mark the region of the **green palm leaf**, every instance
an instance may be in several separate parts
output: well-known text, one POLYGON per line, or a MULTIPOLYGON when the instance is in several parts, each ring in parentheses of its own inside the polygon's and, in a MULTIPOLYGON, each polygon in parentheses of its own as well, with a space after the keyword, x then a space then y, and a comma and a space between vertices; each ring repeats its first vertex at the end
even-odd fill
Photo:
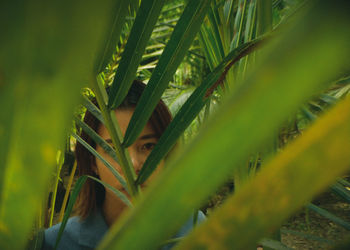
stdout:
POLYGON ((103 148, 105 152, 109 154, 113 159, 115 161, 119 164, 120 164, 116 156, 116 153, 112 146, 108 143, 97 133, 92 129, 84 122, 79 119, 80 118, 76 118, 74 119, 77 125, 82 128, 83 131, 89 135, 92 140, 103 148))
POLYGON ((112 173, 116 178, 123 186, 126 190, 128 190, 125 180, 115 168, 105 159, 92 147, 81 138, 81 137, 74 133, 72 133, 72 136, 80 143, 91 153, 103 163, 112 173))
POLYGON ((95 63, 95 67, 94 71, 96 75, 97 74, 103 71, 111 60, 112 55, 115 51, 116 45, 120 37, 125 19, 128 12, 129 0, 120 0, 115 2, 115 5, 112 13, 114 18, 110 20, 108 32, 106 34, 106 38, 104 41, 105 43, 97 57, 95 63))
MULTIPOLYGON (((260 238, 270 236, 283 222, 316 194, 329 186, 336 178, 347 170, 350 157, 350 129, 348 125, 350 121, 350 98, 336 106, 330 113, 323 117, 302 136, 292 143, 280 154, 264 167, 256 177, 226 201, 224 205, 215 211, 209 220, 179 245, 179 249, 197 249, 201 248, 208 249, 253 249, 260 238), (254 224, 254 231, 250 226, 254 224), (223 231, 229 233, 223 235, 223 231)), ((311 204, 307 206, 337 223, 349 229, 349 224, 325 211, 311 204)))
POLYGON ((213 72, 208 75, 204 81, 192 94, 181 108, 171 123, 167 128, 161 137, 144 164, 136 181, 137 185, 143 183, 150 176, 157 166, 158 164, 171 149, 184 131, 198 115, 205 105, 209 102, 209 97, 216 87, 222 82, 225 77, 225 75, 230 68, 236 62, 244 56, 251 52, 261 43, 261 38, 243 45, 234 50, 227 55, 219 66, 216 67, 213 72))
POLYGON ((348 230, 350 230, 350 223, 342 219, 326 210, 311 203, 309 203, 306 207, 321 215, 339 225, 343 227, 348 230))
POLYGON ((123 143, 126 148, 133 143, 148 121, 149 117, 151 116, 152 112, 159 101, 170 80, 191 44, 205 16, 211 0, 190 0, 187 5, 180 19, 177 24, 173 33, 151 77, 146 88, 139 101, 126 132, 123 143))
MULTIPOLYGON (((348 56, 349 52, 350 35, 346 30, 350 23, 349 16, 344 9, 350 5, 339 0, 335 3, 317 1, 307 15, 303 15, 289 26, 288 33, 284 33, 265 53, 266 58, 236 91, 227 97, 216 114, 203 128, 198 137, 185 149, 183 154, 170 163, 158 180, 138 202, 134 209, 118 221, 102 243, 101 248, 129 249, 156 248, 160 242, 171 236, 188 218, 194 209, 200 206, 212 191, 225 181, 228 175, 235 171, 239 163, 262 145, 267 140, 274 136, 276 130, 285 120, 316 92, 326 88, 331 80, 339 77, 339 69, 350 64, 348 56), (322 20, 326 26, 311 20, 322 20), (151 233, 148 229, 152 223, 153 229, 151 233), (158 220, 161 213, 162 219, 158 220)), ((341 163, 339 169, 326 181, 322 181, 324 175, 318 180, 317 188, 313 189, 304 199, 312 195, 322 187, 330 183, 345 168, 341 163)), ((348 127, 343 128, 344 137, 338 145, 350 148, 347 135, 348 127)), ((262 230, 253 230, 250 225, 251 236, 258 237, 263 236, 262 230)), ((251 189, 245 194, 246 200, 250 200, 251 189)), ((340 155, 334 155, 344 157, 344 150, 340 150, 340 155)), ((350 154, 347 153, 341 162, 348 158, 350 154)), ((237 238, 243 237, 237 230, 237 238)), ((289 209, 282 207, 289 213, 289 209)))
POLYGON ((88 98, 84 96, 83 99, 83 103, 84 107, 86 107, 89 112, 95 117, 103 124, 104 124, 104 120, 100 110, 98 108, 95 104, 91 102, 88 98))
POLYGON ((87 179, 88 178, 89 178, 101 184, 106 188, 110 189, 117 197, 121 199, 124 203, 130 207, 132 207, 132 205, 125 194, 124 194, 107 183, 100 180, 92 176, 84 175, 78 178, 74 186, 74 188, 72 192, 62 221, 57 236, 55 245, 55 249, 57 249, 57 245, 58 246, 62 236, 64 230, 69 218, 71 214, 75 203, 81 190, 85 183, 87 179))
POLYGON ((1 159, 0 169, 2 189, 0 208, 0 246, 4 249, 23 249, 33 226, 34 219, 37 215, 48 186, 49 181, 53 168, 56 164, 56 152, 62 146, 62 140, 66 135, 65 131, 69 123, 73 107, 78 104, 80 88, 86 84, 86 80, 92 73, 95 56, 103 42, 103 37, 107 30, 107 24, 111 16, 110 11, 116 3, 110 0, 96 2, 76 1, 72 2, 55 0, 50 2, 38 0, 34 2, 10 1, 1 1, 0 6, 0 28, 2 32, 0 51, 0 69, 1 73, 0 96, 1 103, 9 113, 5 110, 0 126, 5 135, 1 135, 0 153, 6 152, 6 156, 0 155, 1 159))
POLYGON ((109 101, 108 106, 115 108, 120 105, 127 94, 134 79, 140 62, 145 49, 164 3, 164 0, 143 0, 136 17, 135 21, 131 30, 130 35, 116 73, 114 79, 109 96, 109 101))

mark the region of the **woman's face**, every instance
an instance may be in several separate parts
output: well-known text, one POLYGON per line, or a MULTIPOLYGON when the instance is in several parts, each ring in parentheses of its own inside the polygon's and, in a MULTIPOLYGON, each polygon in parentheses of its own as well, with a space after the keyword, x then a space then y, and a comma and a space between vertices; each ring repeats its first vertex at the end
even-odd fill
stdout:
MULTIPOLYGON (((143 164, 152 150, 155 145, 158 141, 158 137, 151 123, 147 123, 143 130, 137 139, 128 149, 136 174, 138 174, 143 164)), ((100 160, 96 159, 96 167, 95 171, 99 176, 101 180, 109 184, 115 188, 125 193, 127 192, 122 186, 116 179, 110 171, 100 160)), ((124 135, 134 110, 132 107, 128 109, 118 109, 115 111, 116 117, 120 127, 122 134, 124 135)), ((113 165, 118 172, 122 175, 122 171, 120 165, 113 160, 98 144, 96 147, 96 151, 100 154, 109 162, 113 165)), ((107 130, 104 126, 100 126, 97 132, 108 143, 112 144, 111 138, 107 130)), ((108 189, 106 189, 107 194, 112 192, 108 189)), ((161 168, 158 166, 158 170, 161 168)))

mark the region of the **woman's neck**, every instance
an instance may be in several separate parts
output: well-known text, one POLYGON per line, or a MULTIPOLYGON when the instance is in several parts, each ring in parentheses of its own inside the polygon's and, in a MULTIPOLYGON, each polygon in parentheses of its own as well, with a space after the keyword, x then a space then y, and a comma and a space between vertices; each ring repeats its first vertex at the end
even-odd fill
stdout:
POLYGON ((102 209, 104 218, 106 223, 108 226, 109 227, 118 219, 122 212, 126 207, 126 205, 118 198, 112 193, 106 192, 106 194, 105 201, 104 201, 102 209))

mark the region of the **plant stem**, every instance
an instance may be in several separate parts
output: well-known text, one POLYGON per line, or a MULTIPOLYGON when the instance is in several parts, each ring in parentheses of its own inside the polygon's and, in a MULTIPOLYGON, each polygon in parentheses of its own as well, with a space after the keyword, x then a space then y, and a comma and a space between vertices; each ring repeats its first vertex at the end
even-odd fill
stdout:
POLYGON ((72 171, 71 172, 67 186, 67 187, 64 198, 59 215, 59 217, 58 221, 62 221, 63 219, 64 214, 66 206, 72 185, 75 173, 76 171, 77 163, 75 160, 72 171))
POLYGON ((59 150, 59 155, 58 166, 56 174, 55 184, 52 197, 51 198, 51 212, 49 224, 49 227, 51 227, 53 223, 53 218, 55 211, 55 203, 57 194, 58 184, 60 176, 61 169, 64 161, 61 150, 60 152, 59 150))
POLYGON ((138 188, 135 184, 136 175, 128 152, 126 148, 121 143, 122 139, 122 135, 116 118, 114 110, 109 110, 107 106, 108 100, 107 94, 104 86, 104 82, 103 78, 100 73, 97 78, 93 78, 92 85, 95 95, 105 121, 105 125, 111 137, 112 142, 115 147, 117 156, 123 173, 125 177, 127 183, 128 191, 131 197, 135 197, 138 192, 138 188))

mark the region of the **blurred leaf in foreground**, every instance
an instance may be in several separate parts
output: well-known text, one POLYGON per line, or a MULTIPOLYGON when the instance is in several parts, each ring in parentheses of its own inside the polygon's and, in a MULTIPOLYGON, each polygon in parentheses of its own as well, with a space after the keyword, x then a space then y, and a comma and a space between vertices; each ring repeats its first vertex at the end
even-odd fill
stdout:
POLYGON ((39 0, 27 2, 16 1, 2 1, 0 5, 0 30, 2 31, 0 49, 0 97, 2 108, 9 110, 1 118, 0 130, 1 146, 0 165, 2 197, 0 207, 0 246, 4 249, 23 249, 39 207, 46 191, 52 168, 56 163, 56 151, 63 144, 65 136, 65 130, 68 126, 74 105, 79 101, 79 90, 88 81, 93 71, 93 62, 99 48, 106 33, 106 27, 111 15, 110 11, 116 3, 110 0, 99 2, 73 1, 47 1, 39 0))
MULTIPOLYGON (((149 249, 157 247, 160 242, 170 237, 189 217, 195 208, 198 208, 213 191, 226 180, 227 176, 232 173, 240 162, 260 147, 267 140, 272 137, 281 124, 306 101, 316 93, 326 88, 332 80, 338 77, 340 69, 349 65, 350 43, 350 34, 347 30, 350 24, 350 17, 346 11, 350 6, 350 2, 330 1, 312 1, 308 7, 308 12, 302 10, 287 27, 265 52, 265 60, 247 78, 236 91, 226 98, 221 107, 208 123, 204 125, 199 135, 183 152, 180 156, 172 161, 155 183, 149 187, 148 192, 141 198, 136 206, 114 226, 101 244, 101 249, 137 249, 144 248, 149 249), (152 224, 152 230, 148 229, 152 224)), ((251 225, 252 233, 259 235, 251 225)), ((261 237, 265 232, 260 232, 261 237)))

